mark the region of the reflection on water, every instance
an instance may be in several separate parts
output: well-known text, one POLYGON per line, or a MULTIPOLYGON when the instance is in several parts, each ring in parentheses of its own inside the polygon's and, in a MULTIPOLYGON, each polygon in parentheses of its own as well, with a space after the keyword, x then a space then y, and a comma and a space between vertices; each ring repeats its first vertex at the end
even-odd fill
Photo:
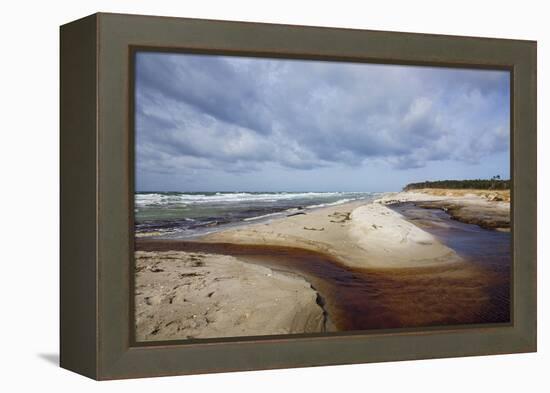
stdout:
POLYGON ((405 203, 391 207, 407 218, 411 222, 434 235, 441 241, 460 255, 476 263, 495 271, 509 271, 511 260, 511 233, 484 229, 476 225, 468 224, 450 219, 448 214, 439 209, 430 209, 418 208, 412 203, 405 203))
POLYGON ((510 318, 510 306, 512 255, 512 237, 510 232, 506 232, 484 229, 476 225, 468 224, 450 219, 449 215, 440 209, 425 209, 416 207, 413 203, 404 203, 392 208, 415 224, 435 236, 443 243, 454 250, 469 263, 479 269, 480 274, 487 278, 485 289, 491 307, 489 311, 493 316, 494 322, 508 322, 510 318))
POLYGON ((486 230, 451 220, 443 212, 421 209, 403 205, 396 209, 419 226, 435 235, 465 258, 465 262, 442 267, 405 268, 401 269, 354 269, 347 267, 331 256, 307 250, 280 246, 246 245, 141 239, 137 242, 137 249, 151 251, 173 250, 216 253, 235 256, 242 260, 268 266, 275 269, 297 273, 305 277, 323 298, 325 309, 328 313, 332 330, 343 331, 391 328, 509 322, 510 234, 486 230))

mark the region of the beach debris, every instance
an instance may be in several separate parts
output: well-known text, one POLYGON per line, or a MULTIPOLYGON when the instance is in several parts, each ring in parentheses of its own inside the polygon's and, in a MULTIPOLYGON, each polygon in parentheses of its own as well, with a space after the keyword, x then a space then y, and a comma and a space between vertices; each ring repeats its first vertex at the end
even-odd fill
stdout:
POLYGON ((297 212, 287 215, 287 217, 290 217, 300 215, 307 215, 305 214, 307 213, 303 212, 299 211, 301 212, 297 212))
POLYGON ((193 277, 202 276, 201 274, 192 272, 193 273, 180 273, 179 276, 181 278, 193 277))
POLYGON ((154 273, 159 272, 164 272, 164 269, 163 269, 156 267, 151 267, 149 270, 154 273))
POLYGON ((191 263, 191 266, 194 267, 200 267, 204 266, 204 263, 202 259, 203 257, 203 255, 197 254, 191 254, 188 258, 191 263))
POLYGON ((148 296, 144 298, 145 304, 149 305, 150 306, 155 305, 159 305, 162 301, 162 297, 159 295, 154 295, 152 296, 148 296))
POLYGON ((200 260, 193 260, 191 266, 194 267, 202 267, 204 266, 204 262, 200 260))
POLYGON ((303 229, 305 230, 316 231, 323 231, 326 229, 323 227, 320 228, 306 227, 304 225, 303 229))
POLYGON ((160 331, 160 326, 158 326, 154 328, 150 333, 151 335, 155 335, 159 333, 158 332, 160 331))
POLYGON ((351 220, 351 212, 335 212, 333 213, 328 215, 329 218, 331 218, 330 222, 335 223, 344 223, 347 221, 351 220))

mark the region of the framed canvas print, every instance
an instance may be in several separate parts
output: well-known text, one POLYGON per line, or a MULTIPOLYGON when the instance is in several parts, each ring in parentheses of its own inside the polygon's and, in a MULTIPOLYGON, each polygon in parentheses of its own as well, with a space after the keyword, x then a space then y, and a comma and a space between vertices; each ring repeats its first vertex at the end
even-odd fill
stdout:
POLYGON ((536 42, 526 41, 111 14, 101 13, 61 26, 61 366, 96 379, 109 379, 536 351, 536 42))

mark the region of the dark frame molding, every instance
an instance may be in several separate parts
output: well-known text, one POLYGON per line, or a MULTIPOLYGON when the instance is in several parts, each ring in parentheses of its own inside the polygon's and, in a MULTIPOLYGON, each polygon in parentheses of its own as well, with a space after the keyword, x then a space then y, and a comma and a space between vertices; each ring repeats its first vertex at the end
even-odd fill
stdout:
POLYGON ((536 352, 536 42, 528 41, 249 23, 99 13, 61 27, 61 366, 96 379, 110 379, 245 370, 265 369, 524 352, 536 352), (133 120, 130 96, 133 74, 131 56, 139 48, 146 49, 255 56, 477 68, 505 69, 511 71, 511 151, 513 258, 513 323, 504 325, 473 326, 468 328, 415 329, 300 337, 294 336, 254 337, 146 345, 133 342, 131 304, 133 253, 133 120))

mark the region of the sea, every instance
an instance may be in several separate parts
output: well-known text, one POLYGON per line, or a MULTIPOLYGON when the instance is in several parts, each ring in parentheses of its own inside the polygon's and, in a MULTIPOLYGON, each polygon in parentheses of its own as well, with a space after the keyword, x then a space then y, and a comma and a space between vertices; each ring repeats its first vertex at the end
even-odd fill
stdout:
POLYGON ((383 193, 363 192, 221 192, 136 192, 135 197, 135 231, 138 236, 154 233, 163 237, 187 238, 202 235, 235 226, 298 214, 306 213, 310 210, 362 200, 368 201, 374 199, 383 193))

